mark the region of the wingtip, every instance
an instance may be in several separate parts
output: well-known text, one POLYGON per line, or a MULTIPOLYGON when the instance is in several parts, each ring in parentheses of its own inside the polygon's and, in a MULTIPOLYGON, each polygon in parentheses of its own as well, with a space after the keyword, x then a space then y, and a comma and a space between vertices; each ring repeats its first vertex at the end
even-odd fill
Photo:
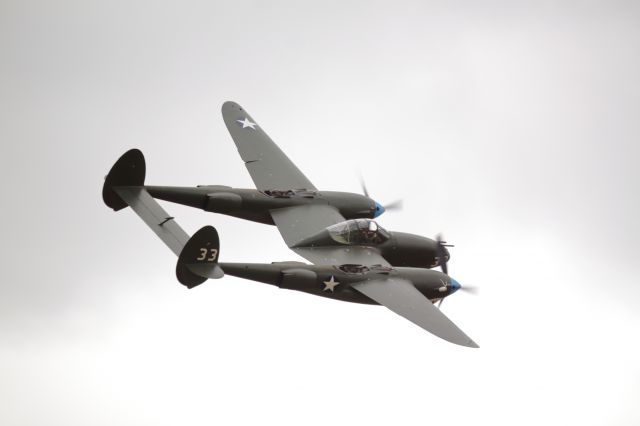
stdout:
POLYGON ((467 338, 457 339, 453 339, 442 336, 435 334, 438 337, 442 338, 442 339, 454 344, 465 347, 472 348, 479 348, 480 346, 475 342, 469 338, 465 336, 467 338))
POLYGON ((224 112, 230 110, 243 110, 243 108, 237 103, 233 101, 228 101, 224 102, 221 109, 223 113, 224 112))

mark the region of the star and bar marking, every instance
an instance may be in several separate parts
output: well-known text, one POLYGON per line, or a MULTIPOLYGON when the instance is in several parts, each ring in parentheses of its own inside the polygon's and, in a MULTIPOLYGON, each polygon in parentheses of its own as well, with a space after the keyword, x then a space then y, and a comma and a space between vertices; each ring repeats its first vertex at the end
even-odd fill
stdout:
POLYGON ((336 282, 334 276, 331 276, 329 281, 324 281, 325 289, 324 287, 323 291, 331 290, 329 291, 334 292, 334 288, 338 285, 340 284, 337 280, 336 282))
POLYGON ((248 128, 255 130, 256 123, 251 122, 248 118, 244 118, 243 120, 237 120, 235 121, 241 124, 243 129, 248 128))

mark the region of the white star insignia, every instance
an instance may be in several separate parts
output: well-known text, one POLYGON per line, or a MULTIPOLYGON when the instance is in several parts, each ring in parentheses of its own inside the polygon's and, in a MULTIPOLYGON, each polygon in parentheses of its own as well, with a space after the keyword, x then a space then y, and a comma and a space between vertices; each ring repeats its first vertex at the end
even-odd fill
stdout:
POLYGON ((252 122, 247 118, 243 119, 245 120, 236 120, 237 122, 241 124, 243 129, 248 127, 254 130, 255 130, 255 126, 258 124, 252 122))
POLYGON ((329 291, 334 292, 334 288, 341 283, 338 282, 334 280, 336 279, 332 275, 329 281, 324 281, 325 287, 323 290, 324 291, 331 290, 329 291))

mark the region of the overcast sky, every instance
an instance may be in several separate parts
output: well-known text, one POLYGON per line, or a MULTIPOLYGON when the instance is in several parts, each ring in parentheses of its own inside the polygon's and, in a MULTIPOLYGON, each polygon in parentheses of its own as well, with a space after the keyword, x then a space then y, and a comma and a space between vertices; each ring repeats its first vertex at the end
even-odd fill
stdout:
MULTIPOLYGON (((0 181, 4 202, 0 295, 0 425, 407 424, 640 425, 640 284, 636 270, 639 256, 640 8, 634 1, 375 2, 59 1, 1 0, 0 5, 0 181), (129 148, 139 147, 147 158, 147 183, 162 185, 220 184, 253 187, 221 118, 220 107, 228 99, 241 103, 319 189, 359 192, 358 171, 364 173, 371 195, 382 203, 404 198, 405 211, 384 214, 378 222, 388 229, 433 236, 441 231, 454 244, 450 272, 459 282, 482 287, 479 297, 458 293, 443 304, 443 311, 482 347, 477 351, 444 342, 383 308, 337 302, 229 277, 187 291, 174 277, 175 257, 129 209, 114 214, 101 202, 102 179, 116 159, 129 148)), ((264 262, 300 259, 286 248, 275 228, 165 203, 189 234, 208 223, 220 230, 222 261, 264 262)))

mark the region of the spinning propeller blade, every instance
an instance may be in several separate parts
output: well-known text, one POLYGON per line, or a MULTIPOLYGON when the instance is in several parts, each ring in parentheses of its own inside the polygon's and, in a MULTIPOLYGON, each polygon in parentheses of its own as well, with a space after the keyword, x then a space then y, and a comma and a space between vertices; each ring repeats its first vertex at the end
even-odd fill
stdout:
MULTIPOLYGON (((382 205, 383 211, 391 211, 395 210, 397 211, 402 210, 403 206, 403 200, 399 199, 385 205, 382 205)), ((369 193, 364 179, 361 173, 359 179, 362 191, 365 196, 371 198, 369 193)))
POLYGON ((462 286, 461 285, 460 290, 468 293, 474 295, 478 295, 479 293, 479 288, 475 286, 462 286))
POLYGON ((363 177, 361 173, 359 176, 360 183, 363 193, 366 197, 369 197, 369 195, 364 178, 363 177))
POLYGON ((442 234, 438 234, 436 237, 437 247, 437 252, 439 263, 444 274, 448 275, 448 266, 447 268, 448 256, 447 251, 445 247, 452 247, 452 245, 448 245, 443 239, 442 234))
MULTIPOLYGON (((437 247, 437 253, 439 264, 444 274, 448 276, 448 253, 445 247, 453 247, 453 245, 447 243, 443 238, 442 234, 438 234, 436 237, 437 247)), ((452 280, 455 284, 455 290, 461 290, 470 294, 477 295, 478 293, 478 288, 473 286, 462 286, 456 281, 452 280)), ((437 307, 440 308, 442 304, 445 297, 444 297, 439 300, 437 307)), ((445 286, 449 288, 451 286, 451 282, 445 286)))
POLYGON ((394 201, 383 206, 387 211, 398 210, 402 210, 403 206, 403 200, 401 199, 394 201))

